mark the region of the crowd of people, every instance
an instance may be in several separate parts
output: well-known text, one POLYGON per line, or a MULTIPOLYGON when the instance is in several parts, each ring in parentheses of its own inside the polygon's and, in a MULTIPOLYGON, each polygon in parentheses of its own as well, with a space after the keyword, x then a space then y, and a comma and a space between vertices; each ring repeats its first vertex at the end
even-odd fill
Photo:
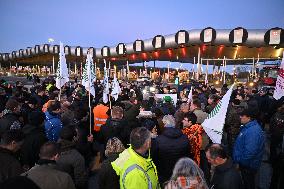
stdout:
POLYGON ((190 88, 186 87, 178 90, 172 86, 145 82, 141 83, 125 81, 120 83, 121 91, 117 100, 111 99, 111 103, 103 100, 103 84, 98 80, 95 84, 96 97, 91 96, 91 112, 89 108, 89 95, 82 85, 70 82, 65 84, 60 91, 55 86, 55 81, 51 78, 47 78, 40 83, 27 90, 19 80, 13 86, 4 80, 0 80, 0 188, 7 189, 17 188, 66 189, 92 189, 128 189, 132 188, 151 189, 161 188, 174 189, 204 189, 208 188, 221 189, 247 189, 264 188, 279 189, 284 187, 284 97, 277 101, 273 98, 271 92, 264 89, 260 90, 241 85, 236 86, 232 94, 226 116, 221 144, 212 143, 202 126, 203 122, 226 93, 228 89, 226 84, 219 90, 212 85, 195 84, 191 99, 187 99, 190 88), (151 86, 155 88, 155 93, 166 94, 177 93, 178 98, 175 105, 170 95, 160 99, 150 94, 145 98, 143 91, 144 86, 151 86))

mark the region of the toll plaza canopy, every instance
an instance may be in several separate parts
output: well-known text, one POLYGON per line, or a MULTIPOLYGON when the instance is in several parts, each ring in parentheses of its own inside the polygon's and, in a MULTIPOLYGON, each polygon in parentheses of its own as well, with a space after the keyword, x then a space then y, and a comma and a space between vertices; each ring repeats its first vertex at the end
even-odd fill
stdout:
MULTIPOLYGON (((97 63, 103 63, 103 58, 115 64, 125 64, 127 60, 131 63, 137 63, 147 61, 162 61, 185 62, 192 63, 198 56, 204 60, 208 60, 210 64, 225 57, 229 64, 240 64, 252 62, 251 59, 258 58, 263 61, 281 59, 284 48, 284 30, 278 27, 269 29, 247 29, 240 27, 233 29, 216 29, 208 27, 204 29, 181 30, 174 34, 164 36, 158 35, 151 39, 142 40, 138 39, 132 43, 120 43, 114 47, 105 46, 101 48, 91 47, 70 46, 66 45, 64 48, 66 56, 68 62, 74 63, 79 62, 84 62, 87 54, 87 52, 92 53, 94 58, 97 63)), ((30 65, 33 64, 51 64, 54 58, 58 61, 59 45, 42 44, 44 45, 37 45, 9 53, 0 53, 0 61, 4 67, 10 63, 18 63, 30 65)))

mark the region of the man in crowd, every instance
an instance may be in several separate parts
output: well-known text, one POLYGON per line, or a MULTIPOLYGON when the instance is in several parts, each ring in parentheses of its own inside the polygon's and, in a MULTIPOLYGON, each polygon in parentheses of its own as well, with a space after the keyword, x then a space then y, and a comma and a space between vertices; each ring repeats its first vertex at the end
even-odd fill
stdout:
POLYGON ((196 125, 197 118, 195 114, 193 113, 186 113, 182 121, 183 125, 183 127, 182 132, 186 135, 189 141, 190 145, 191 154, 193 155, 193 158, 198 165, 200 165, 200 153, 202 146, 203 142, 202 140, 202 136, 204 133, 204 131, 201 125, 197 124, 196 125))
POLYGON ((164 130, 162 134, 158 136, 157 137, 155 141, 154 139, 152 150, 153 155, 153 159, 155 163, 157 166, 159 174, 159 179, 160 183, 163 183, 170 179, 171 173, 172 175, 172 170, 175 164, 178 160, 179 159, 183 157, 192 157, 189 142, 186 135, 183 134, 181 130, 175 127, 175 122, 174 117, 170 115, 166 115, 163 119, 164 126, 164 130))
POLYGON ((53 101, 51 102, 50 102, 49 106, 45 114, 46 119, 45 120, 45 129, 46 135, 49 141, 53 141, 55 142, 58 140, 59 136, 59 134, 63 126, 60 117, 61 109, 61 105, 59 101, 53 101))
POLYGON ((103 102, 101 98, 100 101, 98 105, 94 107, 93 111, 94 117, 94 131, 99 132, 101 128, 101 126, 105 124, 109 116, 108 114, 109 108, 106 104, 103 103, 103 102))
POLYGON ((190 107, 190 111, 194 113, 197 117, 197 122, 198 124, 202 124, 207 117, 209 115, 201 109, 201 103, 199 99, 194 98, 192 102, 191 103, 190 107))
POLYGON ((239 172, 233 163, 232 159, 230 158, 222 145, 218 144, 211 144, 207 147, 206 152, 206 156, 209 162, 213 168, 212 178, 210 183, 210 187, 213 189, 242 189, 242 181, 241 176, 239 172))
POLYGON ((87 180, 87 176, 85 166, 85 160, 81 154, 75 149, 75 143, 77 139, 77 133, 74 127, 72 126, 64 126, 60 132, 60 138, 57 142, 61 145, 60 146, 61 153, 59 157, 56 161, 62 171, 67 172, 73 178, 75 185, 77 189, 84 189, 86 186, 87 180))
POLYGON ((207 99, 205 94, 203 90, 201 90, 203 89, 199 87, 197 88, 196 89, 196 90, 198 94, 197 96, 199 100, 201 105, 199 106, 202 108, 206 107, 207 103, 207 99))
POLYGON ((42 107, 48 100, 48 96, 46 95, 46 91, 45 87, 41 86, 43 87, 39 87, 37 90, 37 94, 34 95, 34 96, 37 100, 39 108, 40 107, 42 107))
POLYGON ((105 147, 107 142, 110 138, 117 137, 126 147, 128 143, 129 145, 129 139, 130 131, 129 133, 130 128, 128 128, 128 125, 123 118, 123 110, 122 108, 118 106, 114 106, 112 109, 111 114, 111 116, 101 128, 99 134, 99 139, 105 147))
POLYGON ((8 97, 4 88, 0 87, 0 114, 5 108, 5 106, 9 98, 8 97))
POLYGON ((45 132, 43 125, 45 118, 45 116, 43 112, 38 111, 34 111, 29 113, 28 117, 28 121, 26 125, 24 126, 22 130, 25 136, 25 138, 24 142, 21 147, 21 161, 25 168, 30 168, 34 166, 35 164, 39 159, 39 154, 40 148, 47 140, 45 132))
POLYGON ((131 133, 130 138, 130 142, 131 146, 120 154, 118 159, 111 163, 113 168, 116 172, 116 174, 120 176, 120 189, 135 188, 145 189, 154 188, 159 188, 158 176, 157 172, 156 167, 152 160, 151 160, 149 151, 151 147, 151 132, 144 127, 139 127, 134 129, 131 133))
POLYGON ((239 165, 244 183, 245 189, 255 189, 255 177, 258 170, 261 164, 262 158, 264 151, 264 142, 265 144, 264 134, 261 127, 255 119, 255 115, 253 115, 251 109, 245 109, 240 115, 241 122, 242 126, 239 134, 236 140, 234 147, 233 154, 233 161, 239 165))
POLYGON ((215 94, 210 94, 212 95, 209 95, 208 101, 208 105, 206 106, 205 111, 206 113, 210 114, 210 113, 215 107, 218 103, 220 99, 220 98, 219 96, 215 94))
POLYGON ((21 129, 22 125, 22 124, 20 121, 20 112, 21 106, 20 108, 20 103, 14 99, 9 99, 6 104, 6 107, 2 114, 2 118, 0 120, 0 139, 2 134, 11 129, 21 129))
POLYGON ((186 114, 189 112, 189 104, 187 103, 182 103, 180 106, 179 111, 178 109, 174 115, 176 123, 176 127, 178 128, 182 128, 182 124, 183 118, 185 115, 186 114))
POLYGON ((19 150, 22 143, 23 143, 24 137, 23 133, 21 131, 17 130, 9 130, 3 134, 1 138, 0 149, 0 183, 12 177, 19 176, 24 171, 19 161, 16 157, 15 153, 19 150))
POLYGON ((225 119, 224 130, 226 132, 227 136, 227 140, 226 142, 228 145, 229 154, 232 154, 233 146, 238 135, 240 131, 241 123, 240 118, 240 114, 244 109, 244 107, 240 105, 240 100, 236 99, 233 99, 231 102, 229 108, 228 106, 227 114, 225 119))
POLYGON ((41 147, 39 155, 40 159, 37 164, 31 169, 22 175, 27 177, 37 184, 41 189, 75 189, 75 186, 70 176, 66 173, 58 170, 58 168, 56 162, 60 155, 60 149, 59 145, 54 142, 47 142, 41 147))

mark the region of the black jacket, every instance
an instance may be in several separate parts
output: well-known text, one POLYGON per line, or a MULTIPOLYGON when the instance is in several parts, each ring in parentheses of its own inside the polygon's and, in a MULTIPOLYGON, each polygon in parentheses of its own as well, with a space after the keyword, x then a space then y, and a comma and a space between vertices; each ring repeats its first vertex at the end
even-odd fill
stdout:
POLYGON ((5 106, 9 98, 10 97, 8 97, 5 95, 0 95, 0 112, 2 112, 5 108, 5 106))
POLYGON ((212 178, 210 184, 210 188, 215 189, 241 189, 242 187, 242 181, 241 176, 239 172, 233 164, 232 160, 230 159, 228 159, 225 163, 216 167, 212 178))
POLYGON ((186 135, 183 134, 179 129, 175 128, 165 128, 164 132, 160 135, 153 141, 152 146, 153 159, 157 168, 158 173, 159 177, 159 180, 161 184, 165 182, 170 179, 174 166, 179 159, 183 157, 191 157, 189 141, 186 135))
POLYGON ((61 146, 61 153, 58 160, 57 161, 58 166, 60 170, 65 172, 69 174, 72 178, 74 182, 77 189, 85 188, 87 183, 87 174, 85 166, 85 161, 83 156, 75 149, 75 145, 73 142, 61 139, 58 141, 61 146))
POLYGON ((109 118, 106 122, 106 124, 102 126, 100 130, 99 137, 100 142, 106 146, 107 142, 110 138, 116 137, 119 139, 120 139, 124 146, 128 146, 126 145, 130 143, 129 142, 130 130, 129 125, 124 119, 120 120, 109 118))
POLYGON ((23 170, 18 160, 11 151, 0 147, 0 183, 9 178, 17 176, 19 176, 22 172, 23 174, 23 170))
POLYGON ((25 139, 23 144, 21 147, 21 160, 23 165, 28 165, 30 168, 34 166, 35 164, 39 159, 39 152, 41 147, 47 140, 43 126, 25 125, 22 130, 25 136, 25 139))
POLYGON ((111 164, 111 162, 115 161, 118 157, 119 154, 115 153, 111 154, 110 154, 108 158, 102 163, 101 168, 98 173, 98 178, 99 188, 102 189, 118 189, 120 188, 119 181, 119 177, 114 170, 111 164))
POLYGON ((137 127, 139 127, 139 122, 137 118, 136 118, 139 114, 140 110, 139 109, 139 105, 134 104, 130 104, 132 103, 126 101, 124 104, 125 104, 124 117, 124 118, 127 122, 128 125, 131 130, 137 127))
POLYGON ((8 113, 4 115, 0 120, 0 139, 2 135, 3 134, 7 131, 11 129, 17 129, 21 128, 21 122, 19 120, 19 116, 13 113, 8 113))

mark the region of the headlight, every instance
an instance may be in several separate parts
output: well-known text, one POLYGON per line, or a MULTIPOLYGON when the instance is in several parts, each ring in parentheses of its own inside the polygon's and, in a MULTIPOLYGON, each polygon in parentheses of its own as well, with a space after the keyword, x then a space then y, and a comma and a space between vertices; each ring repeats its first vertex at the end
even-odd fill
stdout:
POLYGON ((252 83, 251 81, 249 84, 250 87, 253 87, 254 85, 253 81, 252 83))
POLYGON ((219 81, 216 81, 215 84, 218 85, 219 83, 219 81))
POLYGON ((154 87, 150 87, 149 91, 150 89, 150 92, 155 92, 156 88, 154 87))

